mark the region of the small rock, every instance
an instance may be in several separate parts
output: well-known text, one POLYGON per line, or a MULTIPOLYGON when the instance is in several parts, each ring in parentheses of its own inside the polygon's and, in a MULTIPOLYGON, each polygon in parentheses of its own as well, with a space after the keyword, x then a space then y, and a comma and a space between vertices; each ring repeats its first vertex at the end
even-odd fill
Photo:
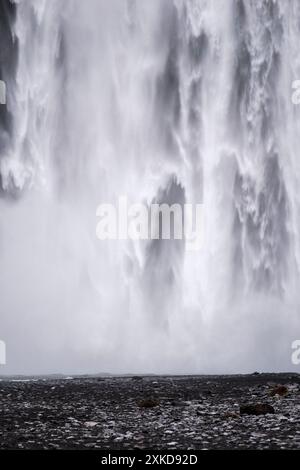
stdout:
POLYGON ((289 390, 288 389, 286 386, 280 385, 278 386, 277 386, 270 391, 270 396, 272 396, 273 397, 277 395, 282 397, 287 395, 289 390))
POLYGON ((141 408, 152 408, 156 407, 160 405, 160 401, 156 399, 148 398, 150 399, 146 399, 139 401, 138 406, 141 408))
POLYGON ((228 412, 224 414, 224 419, 239 419, 240 417, 240 415, 236 413, 232 412, 228 412))
POLYGON ((171 406, 176 407, 184 407, 189 406, 189 404, 185 402, 174 400, 173 399, 170 403, 171 406))
POLYGON ((259 416, 257 415, 275 414, 275 409, 271 406, 272 405, 259 403, 260 404, 249 404, 240 406, 240 414, 243 415, 254 415, 259 416))
POLYGON ((86 423, 85 421, 84 426, 91 428, 97 426, 98 423, 97 422, 89 421, 87 422, 86 423))

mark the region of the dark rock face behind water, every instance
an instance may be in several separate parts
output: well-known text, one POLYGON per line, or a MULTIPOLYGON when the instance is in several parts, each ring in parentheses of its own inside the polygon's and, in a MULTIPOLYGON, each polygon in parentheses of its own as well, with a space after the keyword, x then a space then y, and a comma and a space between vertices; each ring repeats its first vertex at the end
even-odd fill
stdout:
POLYGON ((169 377, 156 377, 76 378, 67 380, 56 378, 25 382, 0 381, 0 449, 87 449, 91 448, 102 449, 278 449, 300 449, 300 376, 296 374, 258 374, 250 376, 169 377), (241 407, 259 404, 272 405, 276 413, 256 416, 240 414, 241 407), (283 397, 273 392, 278 385, 286 386, 288 391, 283 397), (153 406, 140 406, 145 403, 153 402, 153 406))

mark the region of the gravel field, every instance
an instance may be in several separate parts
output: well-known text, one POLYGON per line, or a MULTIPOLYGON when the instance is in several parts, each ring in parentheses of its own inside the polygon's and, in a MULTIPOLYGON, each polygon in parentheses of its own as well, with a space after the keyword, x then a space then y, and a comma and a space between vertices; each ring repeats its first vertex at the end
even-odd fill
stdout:
POLYGON ((4 378, 0 380, 0 448, 7 449, 176 449, 300 449, 300 376, 296 374, 255 374, 251 375, 229 376, 195 376, 103 377, 45 378, 8 380, 4 378))

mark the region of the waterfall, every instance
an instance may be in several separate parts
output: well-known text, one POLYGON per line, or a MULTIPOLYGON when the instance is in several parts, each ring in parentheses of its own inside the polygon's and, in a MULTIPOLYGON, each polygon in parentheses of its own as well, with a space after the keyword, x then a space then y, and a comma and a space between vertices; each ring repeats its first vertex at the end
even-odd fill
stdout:
POLYGON ((0 8, 6 12, 1 29, 0 76, 7 84, 7 105, 0 115, 0 180, 1 184, 0 255, 1 338, 7 341, 8 372, 49 372, 54 371, 87 372, 152 372, 175 373, 250 372, 259 368, 266 370, 291 370, 291 344, 299 332, 300 230, 300 162, 298 155, 300 128, 300 107, 292 102, 293 82, 300 79, 300 5, 298 0, 94 0, 19 0, 13 4, 3 0, 0 8), (96 233, 96 209, 102 202, 116 205, 119 197, 125 195, 131 203, 201 204, 201 245, 198 251, 187 251, 184 241, 97 240, 96 233))

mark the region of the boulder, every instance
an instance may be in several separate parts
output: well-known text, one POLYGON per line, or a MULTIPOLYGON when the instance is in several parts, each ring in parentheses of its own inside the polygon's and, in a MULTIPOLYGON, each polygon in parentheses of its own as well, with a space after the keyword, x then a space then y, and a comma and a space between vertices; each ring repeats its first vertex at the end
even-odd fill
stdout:
POLYGON ((275 412, 274 408, 270 405, 266 403, 259 403, 257 404, 248 404, 240 406, 240 414, 243 415, 254 415, 256 416, 270 414, 275 414, 275 412))

